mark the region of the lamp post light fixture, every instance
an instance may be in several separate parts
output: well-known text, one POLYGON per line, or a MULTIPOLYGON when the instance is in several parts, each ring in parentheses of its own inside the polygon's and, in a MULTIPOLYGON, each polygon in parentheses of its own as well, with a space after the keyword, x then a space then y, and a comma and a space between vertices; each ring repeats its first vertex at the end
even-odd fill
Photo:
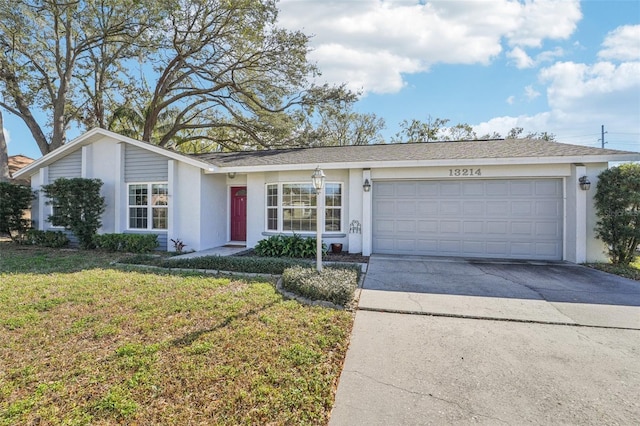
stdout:
POLYGON ((317 226, 316 245, 316 260, 318 273, 322 273, 322 221, 324 204, 322 194, 322 190, 324 186, 325 176, 324 171, 318 167, 315 170, 311 177, 313 185, 316 191, 316 222, 317 226))
POLYGON ((590 189, 591 182, 589 180, 587 176, 583 176, 579 178, 579 185, 582 190, 586 191, 590 189))

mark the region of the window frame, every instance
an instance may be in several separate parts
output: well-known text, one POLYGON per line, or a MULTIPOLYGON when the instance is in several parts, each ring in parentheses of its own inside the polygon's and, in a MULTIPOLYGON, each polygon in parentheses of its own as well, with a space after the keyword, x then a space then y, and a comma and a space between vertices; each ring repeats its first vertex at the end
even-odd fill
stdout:
MULTIPOLYGON (((286 234, 316 234, 316 230, 315 225, 313 230, 284 230, 284 210, 294 208, 315 210, 317 220, 317 200, 314 206, 305 207, 283 206, 284 192, 284 185, 304 185, 313 188, 312 183, 302 181, 283 181, 281 182, 269 182, 265 184, 265 191, 264 208, 265 213, 264 228, 265 232, 274 232, 286 234), (269 211, 276 211, 276 229, 269 228, 270 221, 269 211), (274 199, 270 195, 270 187, 274 186, 277 188, 276 205, 269 205, 270 201, 274 199)), ((327 235, 338 234, 342 234, 344 226, 344 211, 345 207, 344 202, 344 182, 338 181, 326 181, 324 190, 325 196, 324 204, 325 214, 322 233, 327 235), (340 205, 328 205, 326 202, 326 189, 327 185, 338 185, 340 194, 340 205), (338 230, 326 230, 327 226, 326 221, 327 217, 326 210, 339 210, 339 216, 340 226, 338 230)))
POLYGON ((169 191, 169 184, 165 181, 155 181, 153 182, 127 182, 126 188, 127 212, 127 231, 138 232, 167 232, 169 227, 169 200, 170 196, 169 191), (146 186, 146 193, 147 201, 146 205, 140 204, 131 204, 130 202, 132 186, 146 186), (146 209, 146 227, 131 227, 131 209, 133 208, 146 209), (160 185, 164 186, 164 194, 159 195, 166 195, 166 203, 163 205, 153 205, 154 186, 160 186, 160 185), (164 221, 167 227, 161 228, 154 228, 154 212, 162 209, 165 210, 164 221))

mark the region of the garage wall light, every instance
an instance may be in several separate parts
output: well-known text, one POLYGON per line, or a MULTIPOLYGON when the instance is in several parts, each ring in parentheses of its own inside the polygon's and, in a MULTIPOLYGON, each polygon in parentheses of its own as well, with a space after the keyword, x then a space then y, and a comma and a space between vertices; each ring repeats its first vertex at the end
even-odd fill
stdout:
POLYGON ((369 192, 371 189, 371 184, 369 180, 370 179, 365 179, 364 183, 363 184, 363 189, 365 192, 369 192))
POLYGON ((589 180, 587 176, 583 176, 579 178, 579 185, 582 190, 586 191, 590 189, 591 182, 589 180))

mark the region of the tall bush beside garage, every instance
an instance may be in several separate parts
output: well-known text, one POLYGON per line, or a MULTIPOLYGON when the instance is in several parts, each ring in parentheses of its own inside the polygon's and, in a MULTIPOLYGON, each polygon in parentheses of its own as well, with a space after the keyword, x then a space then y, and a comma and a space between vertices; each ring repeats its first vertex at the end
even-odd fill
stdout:
POLYGON ((49 200, 48 204, 53 205, 53 214, 47 218, 54 226, 61 226, 70 231, 78 238, 81 247, 86 249, 95 247, 94 237, 101 225, 101 216, 105 209, 105 198, 99 195, 103 182, 99 179, 73 178, 74 179, 59 178, 54 183, 41 187, 49 200))
POLYGON ((596 228, 597 235, 608 246, 608 255, 612 263, 626 265, 633 261, 636 255, 636 250, 640 241, 640 164, 627 164, 605 170, 600 174, 596 193, 594 199, 599 219, 596 228))

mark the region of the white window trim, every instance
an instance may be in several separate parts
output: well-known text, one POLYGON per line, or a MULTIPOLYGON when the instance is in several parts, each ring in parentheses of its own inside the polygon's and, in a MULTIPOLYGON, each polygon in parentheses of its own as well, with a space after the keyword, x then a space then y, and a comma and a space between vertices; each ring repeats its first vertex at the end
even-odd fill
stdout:
POLYGON ((169 221, 168 216, 170 211, 169 207, 170 203, 170 194, 167 194, 167 206, 155 207, 156 208, 167 208, 167 228, 153 228, 153 211, 154 207, 150 204, 153 185, 167 185, 167 192, 169 189, 169 183, 165 181, 155 181, 153 182, 127 182, 126 185, 126 225, 127 223, 126 230, 133 232, 168 232, 169 226, 169 221), (137 206, 129 204, 130 186, 134 185, 146 185, 148 193, 147 195, 148 201, 146 206, 137 206), (147 208, 147 228, 132 228, 130 220, 130 209, 136 207, 147 208))
MULTIPOLYGON (((299 231, 283 230, 283 211, 284 207, 282 202, 283 200, 283 185, 313 185, 309 182, 299 181, 283 181, 281 182, 271 182, 265 183, 264 190, 264 210, 265 214, 264 223, 264 232, 271 233, 294 234, 315 234, 316 230, 310 231, 299 231), (275 209, 277 210, 277 229, 268 229, 269 222, 268 211, 274 207, 267 205, 268 189, 269 185, 276 185, 278 190, 277 197, 277 205, 275 209)), ((325 189, 327 184, 335 184, 340 185, 341 191, 340 220, 340 230, 326 231, 326 223, 323 224, 323 234, 330 235, 344 234, 344 222, 345 200, 345 187, 344 182, 338 181, 327 181, 325 184, 325 189)), ((330 209, 336 209, 337 207, 331 205, 330 209)), ((323 193, 326 199, 326 194, 323 189, 323 193)), ((317 209, 317 206, 309 208, 317 209)), ((328 208, 325 204, 325 210, 328 208)))

